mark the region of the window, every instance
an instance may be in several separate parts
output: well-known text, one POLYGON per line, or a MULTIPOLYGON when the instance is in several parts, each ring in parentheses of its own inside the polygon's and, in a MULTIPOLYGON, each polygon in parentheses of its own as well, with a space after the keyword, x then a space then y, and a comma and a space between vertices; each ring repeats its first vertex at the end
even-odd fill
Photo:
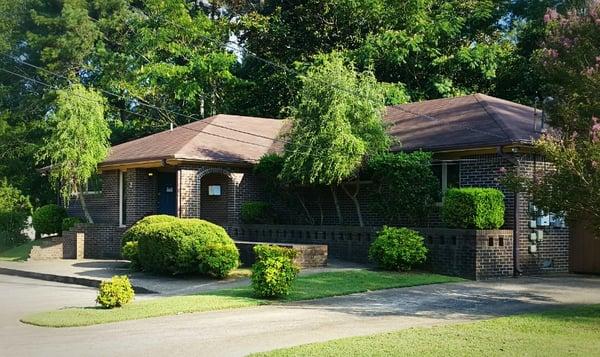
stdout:
POLYGON ((86 194, 90 194, 101 193, 102 191, 102 179, 101 175, 96 173, 91 176, 86 183, 86 184, 84 188, 84 193, 86 194))
POLYGON ((208 195, 211 196, 221 196, 221 185, 209 185, 208 188, 208 195))
POLYGON ((445 192, 450 188, 460 187, 460 167, 458 162, 443 162, 441 163, 436 163, 432 165, 432 170, 434 174, 438 180, 439 184, 437 193, 436 198, 436 202, 442 202, 442 199, 445 192))

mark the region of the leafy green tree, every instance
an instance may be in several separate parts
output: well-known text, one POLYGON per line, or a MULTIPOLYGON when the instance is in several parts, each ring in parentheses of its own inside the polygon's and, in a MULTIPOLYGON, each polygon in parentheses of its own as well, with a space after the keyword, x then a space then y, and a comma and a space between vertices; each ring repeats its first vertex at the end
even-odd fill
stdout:
MULTIPOLYGON (((498 73, 510 62, 516 49, 514 40, 506 35, 502 20, 507 17, 510 2, 483 0, 472 1, 444 0, 407 1, 375 0, 362 1, 354 0, 295 0, 291 1, 267 0, 254 3, 254 7, 236 7, 237 0, 228 2, 235 11, 246 11, 239 22, 237 34, 245 48, 275 63, 291 66, 295 61, 308 61, 314 54, 341 51, 361 69, 372 69, 378 81, 404 85, 408 96, 414 100, 437 98, 475 92, 495 93, 498 73)), ((284 107, 290 102, 276 95, 262 96, 273 88, 286 88, 294 91, 289 76, 273 70, 271 64, 259 63, 250 56, 245 56, 240 72, 255 83, 264 83, 266 88, 259 87, 247 93, 253 98, 257 97, 268 103, 255 102, 253 110, 264 109, 269 115, 277 115, 276 107, 284 107)))
POLYGON ((50 136, 45 142, 39 153, 39 159, 50 164, 49 177, 52 183, 60 186, 60 192, 64 202, 68 203, 73 194, 77 194, 88 222, 93 223, 93 219, 88 211, 82 187, 92 175, 96 172, 98 164, 105 159, 108 154, 110 146, 109 140, 110 130, 104 117, 105 109, 105 99, 96 91, 87 89, 81 85, 74 85, 67 89, 57 91, 56 108, 48 117, 53 126, 50 136))
MULTIPOLYGON (((289 143, 285 146, 284 161, 280 176, 283 181, 307 185, 320 185, 333 187, 333 193, 336 203, 335 187, 340 186, 354 201, 360 225, 363 225, 360 206, 356 197, 359 189, 358 173, 365 156, 380 153, 388 150, 390 142, 383 125, 382 118, 385 107, 383 91, 370 72, 357 73, 352 67, 346 64, 341 54, 335 53, 316 56, 314 64, 307 69, 305 75, 301 78, 302 86, 297 98, 297 103, 292 110, 292 126, 289 143), (357 179, 355 193, 351 194, 343 183, 352 179, 357 179)), ((342 217, 337 203, 338 217, 342 217)))
POLYGON ((547 101, 548 120, 553 129, 536 146, 555 164, 555 170, 543 173, 535 177, 533 184, 534 197, 541 207, 552 212, 564 212, 571 221, 584 219, 596 232, 600 233, 600 212, 596 209, 600 204, 600 95, 600 15, 600 3, 592 1, 586 6, 572 9, 563 15, 553 9, 548 10, 545 16, 546 28, 545 47, 537 52, 537 59, 544 74, 550 80, 546 90, 552 94, 552 100, 547 101))
POLYGON ((27 225, 27 219, 31 213, 32 207, 28 197, 22 194, 21 191, 9 184, 6 179, 0 180, 0 249, 9 248, 22 242, 25 238, 21 232, 27 225))

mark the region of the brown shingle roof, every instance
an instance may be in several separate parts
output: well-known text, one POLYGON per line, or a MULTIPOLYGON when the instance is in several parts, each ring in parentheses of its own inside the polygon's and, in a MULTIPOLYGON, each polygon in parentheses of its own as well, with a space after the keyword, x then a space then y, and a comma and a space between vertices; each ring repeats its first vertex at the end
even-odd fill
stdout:
MULTIPOLYGON (((422 149, 430 151, 455 150, 513 144, 531 144, 532 140, 539 137, 540 131, 533 131, 534 109, 523 105, 481 94, 460 97, 439 99, 388 107, 384 118, 389 125, 388 132, 402 143, 392 151, 404 150, 409 151, 422 149)), ((167 159, 178 159, 202 162, 238 163, 255 163, 266 153, 283 151, 282 133, 289 131, 289 122, 285 120, 229 115, 217 115, 208 118, 135 140, 112 147, 109 156, 101 165, 129 163, 167 159)), ((541 115, 538 111, 538 122, 541 115)))
POLYGON ((385 118, 390 126, 388 130, 391 135, 398 139, 401 144, 393 148, 394 151, 403 150, 410 151, 422 149, 431 151, 454 150, 514 144, 531 144, 532 140, 539 137, 539 120, 541 112, 537 113, 537 130, 534 132, 534 108, 497 98, 481 94, 476 94, 459 97, 439 99, 388 107, 385 118))
POLYGON ((101 165, 107 165, 167 159, 179 159, 203 162, 242 163, 256 163, 266 152, 271 152, 277 143, 276 139, 286 120, 272 119, 221 114, 174 128, 172 131, 168 130, 118 145, 112 147, 109 156, 101 165))

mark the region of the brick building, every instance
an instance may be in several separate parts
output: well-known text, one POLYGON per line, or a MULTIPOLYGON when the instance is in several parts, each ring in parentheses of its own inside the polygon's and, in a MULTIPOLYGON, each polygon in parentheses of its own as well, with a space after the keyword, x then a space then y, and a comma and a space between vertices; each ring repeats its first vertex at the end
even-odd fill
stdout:
MULTIPOLYGON (((229 227, 240 225, 240 209, 243 202, 267 199, 260 181, 253 173, 252 166, 266 153, 282 151, 282 141, 279 137, 287 121, 281 120, 224 115, 209 118, 112 147, 109 157, 100 165, 102 189, 87 193, 87 202, 97 226, 95 232, 110 232, 95 235, 88 256, 107 256, 118 255, 118 236, 124 229, 146 215, 161 213, 187 217, 198 217, 229 227)), ((532 176, 551 167, 532 149, 532 143, 541 133, 541 114, 532 108, 481 94, 388 107, 386 115, 390 134, 400 142, 392 151, 426 150, 434 153, 434 171, 440 180, 440 193, 451 187, 497 187, 506 192, 506 218, 501 237, 486 241, 482 235, 468 247, 486 246, 486 253, 472 256, 479 262, 497 262, 499 275, 510 275, 516 270, 523 273, 560 272, 568 271, 569 230, 559 221, 541 219, 532 211, 527 198, 520 193, 515 203, 515 195, 499 186, 498 169, 502 167, 515 167, 520 173, 532 176), (506 231, 513 231, 514 240, 506 238, 506 231), (541 223, 532 228, 531 220, 541 223)), ((306 209, 315 219, 309 222, 281 202, 275 203, 287 225, 306 225, 331 226, 339 224, 334 202, 329 189, 307 189, 304 193, 306 209)), ((357 195, 365 225, 371 228, 387 224, 402 224, 402 222, 385 222, 369 206, 370 188, 367 181, 357 195)), ((347 195, 340 194, 338 198, 344 225, 356 226, 358 222, 353 202, 347 195)), ((422 230, 442 228, 439 217, 433 215, 422 230)), ((355 249, 349 258, 366 259, 365 249, 355 249)), ((78 202, 73 202, 69 209, 73 215, 82 215, 78 202)), ((293 243, 314 242, 313 238, 295 238, 293 243)), ((456 248, 446 246, 445 250, 457 257, 456 248)), ((450 235, 449 241, 456 243, 458 237, 450 235)), ((448 252, 438 260, 447 261, 448 252)), ((432 236, 428 245, 436 245, 432 236)), ((324 237, 319 242, 329 243, 324 237)))

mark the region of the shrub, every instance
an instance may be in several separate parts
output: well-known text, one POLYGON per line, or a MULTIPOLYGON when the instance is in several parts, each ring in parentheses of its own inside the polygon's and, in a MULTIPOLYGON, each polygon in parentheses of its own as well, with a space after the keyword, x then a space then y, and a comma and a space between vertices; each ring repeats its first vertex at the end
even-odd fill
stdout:
POLYGON ((83 222, 80 218, 76 217, 67 217, 63 219, 62 222, 61 227, 62 225, 62 231, 67 231, 73 227, 78 223, 82 223, 83 222))
POLYGON ((173 222, 178 218, 173 216, 167 215, 151 215, 145 217, 138 221, 127 230, 123 235, 121 241, 123 247, 127 242, 132 241, 137 241, 140 235, 149 225, 157 223, 173 222))
POLYGON ((37 233, 42 234, 51 234, 58 233, 62 232, 62 220, 68 216, 65 209, 57 205, 53 204, 49 204, 44 206, 40 207, 34 211, 32 218, 32 222, 33 226, 37 233))
POLYGON ((161 223, 150 224, 136 232, 132 239, 138 242, 138 259, 141 266, 144 270, 152 272, 173 274, 198 272, 217 277, 224 277, 239 264, 239 253, 233 241, 222 227, 200 219, 190 219, 172 218, 172 220, 161 223))
POLYGON ((505 209, 504 196, 500 190, 492 188, 455 188, 447 191, 445 195, 442 210, 443 220, 449 227, 467 229, 499 229, 504 223, 504 213, 505 209))
POLYGON ((25 236, 20 232, 27 227, 27 219, 31 212, 31 205, 28 197, 23 195, 20 190, 8 184, 6 180, 0 181, 0 249, 10 248, 19 244, 26 240, 25 236))
POLYGON ((373 261, 377 263, 380 268, 388 270, 399 271, 408 271, 413 266, 424 262, 428 251, 424 244, 424 239, 418 232, 405 228, 388 227, 384 226, 373 243, 371 245, 369 249, 369 258, 373 261))
POLYGON ((257 201, 250 201, 242 204, 241 209, 241 219, 243 223, 250 224, 271 224, 275 223, 275 213, 273 207, 269 204, 265 202, 257 201))
POLYGON ((413 153, 385 153, 374 156, 368 162, 366 168, 366 175, 372 178, 376 188, 372 193, 371 204, 374 210, 389 222, 399 222, 403 218, 408 219, 411 224, 417 224, 426 220, 433 209, 438 185, 438 181, 431 168, 431 153, 418 151, 413 153))
POLYGON ((291 289, 293 283, 299 271, 299 269, 293 261, 297 253, 296 251, 292 249, 269 245, 258 245, 254 247, 254 252, 256 256, 256 261, 252 268, 252 286, 255 293, 260 297, 271 298, 288 295, 291 289))
POLYGON ((140 268, 138 253, 138 242, 136 241, 130 241, 125 243, 125 244, 122 248, 122 254, 123 258, 130 261, 130 268, 135 270, 140 268))
POLYGON ((120 307, 132 301, 134 297, 134 292, 131 284, 127 276, 113 276, 110 281, 103 281, 100 285, 99 292, 96 301, 105 308, 109 308, 120 307))

